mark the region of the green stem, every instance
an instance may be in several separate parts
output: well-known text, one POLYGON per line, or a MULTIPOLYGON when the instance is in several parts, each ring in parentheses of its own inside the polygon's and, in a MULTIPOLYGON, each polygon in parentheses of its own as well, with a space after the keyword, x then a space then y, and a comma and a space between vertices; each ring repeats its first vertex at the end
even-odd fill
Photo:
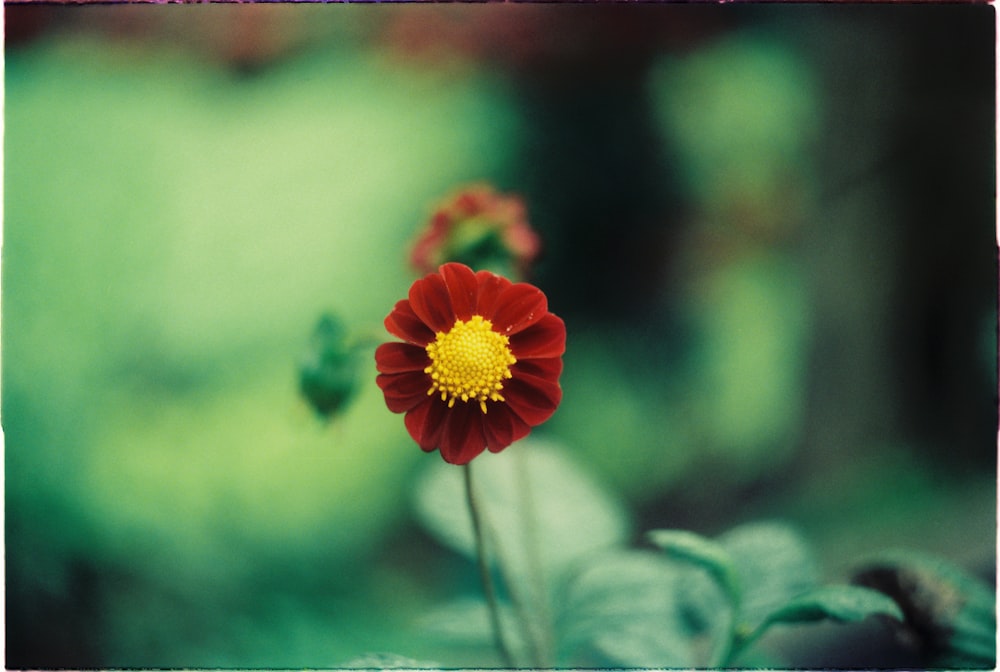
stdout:
POLYGON ((541 563, 537 545, 537 526, 531 513, 534 508, 527 476, 523 453, 517 452, 514 456, 519 494, 524 556, 520 558, 524 563, 528 574, 528 582, 517 582, 508 570, 510 566, 495 535, 486 522, 484 526, 487 539, 491 544, 500 579, 506 587, 508 596, 518 616, 517 620, 523 641, 533 668, 549 667, 549 654, 543 651, 543 644, 540 640, 548 636, 538 632, 539 627, 547 632, 549 625, 547 601, 541 581, 541 563), (534 610, 534 619, 528 605, 529 601, 534 610))
POLYGON ((765 634, 765 633, 776 622, 769 617, 751 630, 747 630, 739 625, 739 612, 734 610, 727 635, 726 647, 712 667, 729 667, 736 661, 739 656, 765 634))
POLYGON ((723 640, 709 667, 716 668, 727 667, 731 665, 732 660, 740 653, 747 641, 740 631, 740 626, 742 607, 742 596, 735 581, 722 582, 730 603, 729 618, 723 640))
POLYGON ((514 668, 514 662, 503 636, 500 618, 499 605, 491 573, 487 562, 481 515, 476 500, 472 481, 471 466, 467 463, 463 468, 467 503, 472 521, 477 557, 477 563, 489 611, 495 645, 505 668, 514 668))
MULTIPOLYGON (((536 641, 534 633, 530 640, 536 663, 538 667, 549 666, 552 653, 551 618, 544 572, 539 543, 539 531, 537 522, 533 488, 527 463, 527 455, 523 449, 514 446, 515 451, 514 458, 520 498, 522 520, 529 574, 533 580, 529 588, 533 598, 534 608, 541 631, 538 635, 542 641, 536 641)), ((527 621, 527 614, 521 614, 523 618, 527 621)))
POLYGON ((710 668, 719 668, 728 667, 731 660, 738 651, 737 632, 736 634, 737 621, 736 614, 732 613, 729 620, 721 645, 715 653, 714 658, 710 663, 710 668))
POLYGON ((500 579, 506 587, 509 598, 518 616, 517 620, 520 627, 521 635, 532 661, 533 667, 539 668, 543 667, 541 653, 535 640, 531 617, 517 584, 507 569, 508 565, 505 560, 498 543, 495 534, 490 534, 490 540, 493 545, 496 564, 500 579))

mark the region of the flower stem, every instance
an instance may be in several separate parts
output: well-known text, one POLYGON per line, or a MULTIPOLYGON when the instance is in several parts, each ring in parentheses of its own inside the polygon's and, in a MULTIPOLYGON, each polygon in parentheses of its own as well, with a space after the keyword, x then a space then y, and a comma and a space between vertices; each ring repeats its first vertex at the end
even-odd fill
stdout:
POLYGON ((531 623, 529 615, 522 605, 522 617, 529 629, 528 641, 532 644, 536 667, 547 667, 552 654, 551 617, 549 608, 544 568, 539 547, 539 532, 535 510, 535 504, 530 472, 527 463, 527 454, 522 448, 515 450, 514 457, 518 484, 525 548, 530 575, 533 580, 528 587, 530 591, 537 623, 541 632, 536 632, 530 627, 531 623))
POLYGON ((741 598, 737 593, 730 593, 730 603, 729 616, 723 638, 715 653, 715 657, 710 666, 714 668, 729 667, 734 657, 740 652, 747 642, 740 626, 741 598))
POLYGON ((515 667, 513 659, 503 637, 497 596, 491 573, 487 562, 481 515, 476 501, 471 474, 471 466, 467 463, 463 468, 466 497, 472 523, 476 549, 478 567, 489 611, 495 645, 499 654, 504 667, 511 668, 515 667))

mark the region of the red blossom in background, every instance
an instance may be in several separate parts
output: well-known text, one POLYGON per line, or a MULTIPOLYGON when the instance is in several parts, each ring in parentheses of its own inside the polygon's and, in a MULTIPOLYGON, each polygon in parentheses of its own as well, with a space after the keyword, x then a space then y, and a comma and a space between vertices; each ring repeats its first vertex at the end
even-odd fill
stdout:
POLYGON ((563 320, 548 311, 546 295, 528 283, 514 283, 489 271, 476 272, 461 263, 449 263, 411 285, 408 298, 398 302, 385 320, 386 330, 405 341, 380 344, 376 351, 377 383, 383 391, 388 408, 395 413, 405 413, 405 427, 424 451, 439 449, 446 462, 463 465, 487 449, 497 453, 529 433, 531 428, 545 422, 555 411, 563 396, 558 381, 561 374, 566 332, 563 320))
POLYGON ((438 205, 423 232, 419 234, 410 254, 411 265, 420 273, 431 273, 443 263, 450 261, 458 261, 477 268, 494 265, 504 266, 523 278, 540 251, 540 239, 528 222, 523 201, 519 197, 502 195, 486 184, 478 184, 464 188, 438 205))

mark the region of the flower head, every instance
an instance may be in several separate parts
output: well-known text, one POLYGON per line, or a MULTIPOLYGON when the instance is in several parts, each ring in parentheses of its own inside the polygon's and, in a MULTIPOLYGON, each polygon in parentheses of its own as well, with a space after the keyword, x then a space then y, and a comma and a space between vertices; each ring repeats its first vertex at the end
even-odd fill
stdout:
POLYGON ((527 272, 540 251, 540 239, 528 223, 523 202, 518 197, 500 195, 489 185, 479 184, 465 188, 438 205, 425 228, 418 237, 411 251, 410 262, 421 273, 432 273, 440 264, 450 261, 458 261, 477 269, 506 270, 522 275, 527 272))
POLYGON ((551 417, 563 396, 558 382, 565 348, 565 326, 561 319, 548 311, 546 297, 538 288, 526 283, 514 283, 489 271, 476 272, 461 263, 448 263, 412 284, 407 298, 398 302, 385 320, 386 330, 404 341, 381 344, 376 351, 377 382, 391 411, 405 414, 404 423, 411 436, 425 452, 438 449, 446 462, 463 465, 484 451, 499 452, 551 417))

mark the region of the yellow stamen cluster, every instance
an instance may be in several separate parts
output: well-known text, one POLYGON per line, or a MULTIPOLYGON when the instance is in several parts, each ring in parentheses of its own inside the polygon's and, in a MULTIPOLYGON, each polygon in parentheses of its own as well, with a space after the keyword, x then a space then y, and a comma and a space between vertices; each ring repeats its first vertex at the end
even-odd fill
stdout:
POLYGON ((491 321, 483 319, 481 315, 473 315, 469 321, 456 320, 454 326, 447 332, 437 332, 435 341, 428 344, 426 350, 432 364, 423 370, 432 377, 428 396, 440 391, 442 401, 448 401, 449 408, 454 406, 455 400, 460 399, 464 402, 478 400, 483 413, 487 413, 486 400, 506 401, 500 392, 503 388, 503 381, 512 377, 510 366, 517 362, 510 349, 508 337, 493 330, 491 321))

